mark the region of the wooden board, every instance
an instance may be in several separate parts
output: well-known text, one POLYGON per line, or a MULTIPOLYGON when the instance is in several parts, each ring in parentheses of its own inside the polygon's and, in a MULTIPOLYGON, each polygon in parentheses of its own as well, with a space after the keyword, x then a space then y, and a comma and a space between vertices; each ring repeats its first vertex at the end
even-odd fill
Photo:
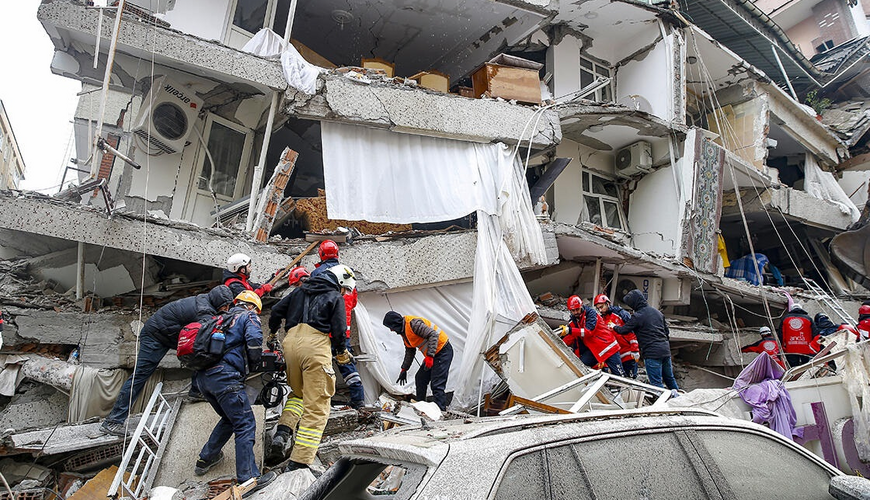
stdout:
MULTIPOLYGON (((111 485, 118 470, 117 466, 114 465, 103 470, 92 479, 87 482, 68 499, 71 500, 88 500, 103 499, 107 497, 107 493, 111 485)), ((125 473, 125 482, 129 476, 129 473, 125 473)))
POLYGON ((519 102, 534 104, 541 104, 541 98, 540 79, 537 71, 529 69, 506 66, 490 63, 486 63, 472 75, 473 96, 485 95, 491 97, 500 97, 507 100, 515 100, 519 102))

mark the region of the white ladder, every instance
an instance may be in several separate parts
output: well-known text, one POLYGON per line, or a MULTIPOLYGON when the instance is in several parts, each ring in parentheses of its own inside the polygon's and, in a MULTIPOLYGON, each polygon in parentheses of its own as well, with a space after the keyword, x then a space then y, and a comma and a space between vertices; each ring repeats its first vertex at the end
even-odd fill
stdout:
POLYGON ((821 301, 838 315, 842 321, 847 323, 851 326, 855 326, 855 321, 841 305, 839 301, 829 295, 816 283, 812 279, 804 277, 803 280, 809 289, 811 291, 817 295, 817 300, 821 301))
POLYGON ((107 497, 116 497, 120 487, 123 491, 123 495, 136 499, 143 498, 150 489, 166 447, 172 427, 177 416, 182 402, 180 397, 171 405, 162 394, 162 381, 155 388, 130 441, 119 468, 107 493, 107 497), (128 478, 123 478, 130 467, 128 478))

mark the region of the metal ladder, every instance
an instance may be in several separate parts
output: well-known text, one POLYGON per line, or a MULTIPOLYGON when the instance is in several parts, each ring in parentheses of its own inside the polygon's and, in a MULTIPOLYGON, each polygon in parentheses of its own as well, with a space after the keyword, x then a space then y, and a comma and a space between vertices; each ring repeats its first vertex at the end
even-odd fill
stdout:
POLYGON ((150 489, 169 439, 170 432, 177 416, 182 402, 180 397, 170 404, 161 392, 163 385, 161 381, 155 388, 129 443, 118 470, 107 493, 108 497, 117 497, 120 487, 123 491, 123 496, 135 499, 143 498, 150 489), (124 477, 130 467, 126 480, 124 477))
POLYGON ((842 321, 847 323, 852 326, 855 326, 855 321, 841 305, 839 301, 832 297, 827 293, 812 279, 804 277, 803 280, 811 292, 817 295, 817 300, 821 301, 838 315, 842 321))

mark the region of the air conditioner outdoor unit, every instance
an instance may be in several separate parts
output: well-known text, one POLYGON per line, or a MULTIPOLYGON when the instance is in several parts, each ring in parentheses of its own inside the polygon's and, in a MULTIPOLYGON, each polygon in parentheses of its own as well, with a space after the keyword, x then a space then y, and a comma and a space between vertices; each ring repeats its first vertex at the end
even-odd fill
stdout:
POLYGON ((615 300, 621 305, 625 305, 622 299, 630 291, 636 289, 640 290, 646 298, 649 305, 654 308, 658 309, 661 305, 662 291, 662 279, 655 277, 633 276, 619 276, 617 284, 615 300))
POLYGON ((615 168, 617 175, 625 177, 630 177, 640 173, 650 171, 652 166, 652 152, 650 143, 645 141, 638 141, 618 151, 615 158, 615 168))
POLYGON ((150 147, 169 154, 180 152, 183 148, 196 120, 203 103, 192 91, 183 87, 164 75, 153 80, 149 94, 143 98, 142 106, 133 126, 134 134, 149 143, 150 147))

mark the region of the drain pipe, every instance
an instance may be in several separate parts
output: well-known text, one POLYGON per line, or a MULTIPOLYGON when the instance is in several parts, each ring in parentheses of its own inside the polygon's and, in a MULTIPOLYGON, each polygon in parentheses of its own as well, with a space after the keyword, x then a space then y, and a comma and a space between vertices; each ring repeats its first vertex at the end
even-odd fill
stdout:
MULTIPOLYGON (((253 225, 255 217, 254 213, 258 202, 265 162, 270 141, 274 119, 279 103, 280 96, 283 90, 277 90, 273 92, 267 123, 264 132, 264 136, 259 158, 254 173, 249 200, 248 214, 246 222, 246 232, 250 233, 253 229, 253 225)), ((297 0, 292 0, 289 9, 284 38, 284 43, 290 43, 291 33, 297 6, 297 0)))

